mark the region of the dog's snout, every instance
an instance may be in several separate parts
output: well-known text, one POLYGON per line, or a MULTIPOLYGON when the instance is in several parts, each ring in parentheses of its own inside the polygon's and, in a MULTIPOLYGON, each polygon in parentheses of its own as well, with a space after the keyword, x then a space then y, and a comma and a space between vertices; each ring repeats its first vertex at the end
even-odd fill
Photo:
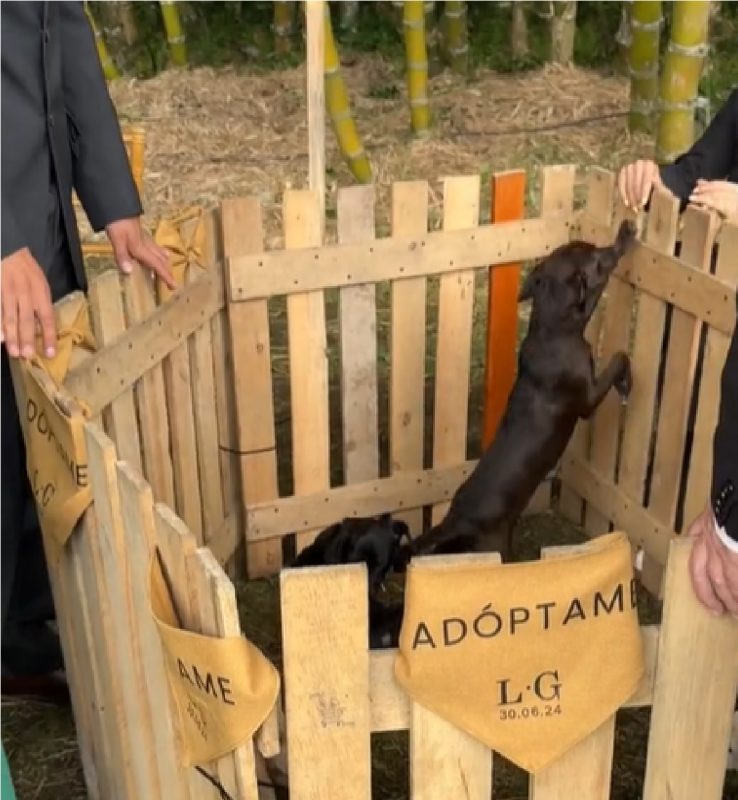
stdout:
POLYGON ((617 234, 614 247, 618 258, 622 256, 635 241, 637 232, 635 223, 631 219, 626 219, 622 221, 617 234))

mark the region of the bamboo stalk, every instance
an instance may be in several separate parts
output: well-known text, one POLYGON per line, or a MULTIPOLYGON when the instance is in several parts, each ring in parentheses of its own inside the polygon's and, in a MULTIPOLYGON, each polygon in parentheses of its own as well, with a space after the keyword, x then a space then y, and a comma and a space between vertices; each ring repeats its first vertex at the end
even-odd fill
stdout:
POLYGON ((274 38, 274 49, 277 54, 285 54, 290 52, 292 48, 292 35, 294 30, 295 8, 293 0, 275 0, 274 4, 274 14, 272 27, 274 38))
POLYGON ((444 32, 446 39, 446 44, 445 48, 449 63, 453 71, 462 74, 466 74, 468 70, 468 49, 466 3, 459 0, 447 0, 444 4, 444 32))
POLYGON ((178 9, 176 5, 176 0, 160 0, 160 5, 168 44, 171 63, 177 66, 186 66, 187 62, 185 35, 181 23, 178 9))
POLYGON ((328 3, 325 3, 324 23, 325 27, 325 90, 326 106, 342 153, 354 177, 361 183, 368 183, 372 181, 372 170, 358 133, 351 112, 346 87, 340 69, 340 63, 333 34, 328 3))
POLYGON ((430 113, 428 99, 428 67, 425 37, 425 13, 422 0, 404 0, 403 21, 406 60, 408 95, 410 107, 412 128, 416 135, 425 136, 429 133, 430 113))
POLYGON ((353 34, 357 32, 359 7, 358 0, 341 0, 339 7, 340 9, 340 26, 342 31, 353 34))
POLYGON ((94 18, 87 2, 84 2, 84 10, 93 32, 97 50, 105 78, 109 81, 120 77, 120 73, 115 63, 108 52, 106 44, 102 34, 94 18))
POLYGON ((618 70, 624 74, 627 73, 628 63, 628 56, 632 40, 631 29, 631 12, 632 0, 626 0, 622 3, 621 10, 621 17, 618 30, 615 36, 615 40, 618 47, 618 54, 617 58, 618 70))
POLYGON ((527 21, 525 7, 524 3, 519 0, 512 4, 511 31, 511 52, 514 59, 523 59, 528 56, 529 51, 527 21))
POLYGON ((434 0, 425 0, 424 4, 425 20, 425 33, 427 53, 429 68, 428 66, 429 77, 439 74, 443 69, 443 61, 441 56, 440 43, 440 32, 436 17, 436 5, 434 0))
POLYGON ((551 59, 554 63, 567 64, 573 63, 574 53, 574 42, 576 30, 576 17, 577 5, 576 0, 558 0, 553 3, 550 20, 551 30, 551 59))
POLYGON ((710 4, 704 0, 683 0, 674 5, 669 43, 660 84, 660 113, 657 140, 657 157, 660 162, 670 162, 689 148, 694 140, 694 108, 705 55, 707 51, 707 39, 710 4))
POLYGON ((631 36, 628 59, 628 66, 631 79, 629 127, 630 131, 639 131, 652 132, 656 115, 658 95, 659 41, 662 21, 662 4, 660 0, 634 0, 631 11, 631 36))

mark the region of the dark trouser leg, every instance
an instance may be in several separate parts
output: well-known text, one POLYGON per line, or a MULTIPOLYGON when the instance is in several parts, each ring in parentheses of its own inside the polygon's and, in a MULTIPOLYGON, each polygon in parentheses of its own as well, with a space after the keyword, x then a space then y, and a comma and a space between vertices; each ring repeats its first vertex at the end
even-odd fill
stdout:
MULTIPOLYGON (((1 352, 2 368, 0 391, 2 398, 2 430, 0 439, 2 496, 0 541, 2 547, 0 566, 2 605, 2 666, 14 674, 45 674, 63 667, 58 640, 45 623, 55 616, 39 525, 26 468, 25 449, 10 371, 9 357, 3 345, 1 352)), ((53 300, 57 300, 78 287, 66 248, 61 247, 47 274, 51 287, 53 300)))

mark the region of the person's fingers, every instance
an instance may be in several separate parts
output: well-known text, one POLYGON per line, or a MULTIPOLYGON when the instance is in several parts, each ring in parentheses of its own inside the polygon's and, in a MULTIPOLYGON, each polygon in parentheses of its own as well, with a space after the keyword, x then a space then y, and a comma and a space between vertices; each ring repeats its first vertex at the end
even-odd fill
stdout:
POLYGON ((648 161, 643 163, 644 165, 640 188, 640 194, 638 199, 639 207, 645 207, 649 197, 652 187, 654 178, 655 166, 652 162, 648 161))
POLYGON ((631 208, 635 210, 638 208, 638 204, 641 196, 641 184, 644 167, 644 162, 640 160, 633 165, 629 183, 629 192, 631 208))
POLYGON ((5 287, 2 293, 2 320, 3 334, 6 346, 9 356, 15 358, 19 356, 20 352, 18 338, 18 319, 17 300, 14 288, 10 287, 5 287))
POLYGON ((738 604, 736 603, 728 586, 722 560, 715 547, 710 536, 705 543, 708 554, 707 559, 707 573, 714 593, 726 610, 733 614, 738 613, 738 604))
POLYGON ((35 315, 39 323, 43 345, 44 353, 47 358, 53 357, 56 349, 56 326, 50 290, 48 283, 44 281, 41 286, 37 288, 35 302, 35 315))
POLYGON ((35 314, 33 298, 27 284, 18 293, 17 297, 18 311, 18 331, 20 351, 23 358, 31 358, 35 352, 35 314))
POLYGON ((141 266, 151 270, 164 281, 168 288, 172 289, 176 289, 176 283, 168 265, 168 258, 163 250, 149 240, 142 239, 137 242, 132 250, 132 254, 141 265, 141 266))
POLYGON ((626 207, 630 209, 630 204, 627 189, 627 187, 629 164, 620 170, 618 174, 618 189, 621 200, 626 207))
POLYGON ((133 271, 134 266, 134 262, 127 237, 120 235, 111 234, 109 237, 113 249, 115 260, 119 269, 124 273, 128 275, 133 271))
POLYGON ((725 609, 722 603, 716 595, 707 570, 708 566, 708 552, 704 537, 700 537, 694 543, 690 557, 689 568, 694 590, 699 602, 714 614, 719 615, 723 613, 725 609))

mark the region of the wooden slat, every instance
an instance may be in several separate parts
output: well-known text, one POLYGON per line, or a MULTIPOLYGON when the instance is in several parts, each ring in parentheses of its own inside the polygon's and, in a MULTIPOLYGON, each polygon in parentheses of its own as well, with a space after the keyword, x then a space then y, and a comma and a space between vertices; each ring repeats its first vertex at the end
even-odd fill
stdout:
MULTIPOLYGON (((615 187, 615 179, 613 173, 593 166, 587 174, 587 195, 585 215, 594 219, 602 226, 610 230, 613 210, 613 199, 615 187)), ((564 481, 561 486, 559 509, 563 516, 578 525, 582 523, 584 510, 582 499, 576 495, 564 481)), ((585 459, 589 456, 591 433, 591 420, 579 420, 566 451, 570 455, 585 459)), ((585 332, 585 337, 592 347, 595 363, 597 366, 602 320, 602 304, 597 305, 585 332)))
MULTIPOLYGON (((118 378, 118 389, 125 388, 127 384, 125 373, 128 359, 140 362, 135 373, 140 379, 135 388, 143 452, 144 474, 152 488, 157 501, 166 503, 174 507, 174 482, 170 450, 168 413, 164 380, 161 364, 152 356, 145 368, 146 354, 127 347, 121 352, 119 344, 125 340, 132 344, 133 329, 128 331, 117 340, 118 344, 113 344, 87 361, 83 367, 99 359, 99 365, 94 367, 93 376, 100 368, 99 383, 105 385, 116 375, 125 374, 118 378)), ((153 334, 165 336, 165 328, 159 325, 156 316, 153 290, 149 275, 141 269, 137 269, 123 282, 131 328, 140 321, 143 325, 133 328, 148 330, 153 334)), ((75 391, 94 409, 95 403, 87 386, 87 380, 74 381, 71 372, 66 381, 67 389, 76 396, 75 391)))
MULTIPOLYGON (((344 479, 346 483, 369 480, 379 475, 376 287, 370 283, 358 286, 344 287, 340 291, 341 388, 343 433, 343 459, 344 479)), ((356 186, 337 190, 337 232, 340 243, 374 240, 375 236, 374 223, 374 186, 356 186)))
MULTIPOLYGON (((245 506, 275 499, 278 495, 276 447, 268 306, 266 300, 257 300, 246 303, 229 304, 228 308, 234 391, 237 439, 227 445, 239 450, 241 491, 245 506)), ((263 246, 262 208, 257 199, 226 199, 220 208, 226 266, 230 269, 233 258, 249 253, 261 251, 263 246)), ((278 572, 282 563, 281 541, 252 543, 248 524, 246 530, 248 575, 253 579, 278 572)))
POLYGON ((674 535, 672 530, 616 485, 598 473, 587 461, 567 453, 562 460, 561 475, 563 483, 598 509, 620 529, 626 531, 635 545, 642 547, 647 554, 658 563, 665 563, 669 540, 674 535))
POLYGON ((324 76, 325 70, 325 15, 328 11, 323 0, 305 5, 306 61, 306 73, 307 83, 306 88, 308 111, 308 135, 309 181, 310 189, 316 192, 319 202, 321 233, 324 219, 326 183, 325 166, 326 159, 325 146, 326 109, 324 76))
MULTIPOLYGON (((294 489, 296 494, 305 494, 327 488, 330 484, 330 448, 327 347, 324 297, 321 291, 289 295, 287 302, 288 329, 294 489)), ((310 191, 286 191, 283 204, 285 243, 287 249, 309 248, 320 244, 320 209, 317 194, 310 191)), ((316 532, 303 532, 297 536, 296 547, 297 553, 314 539, 316 532)), ((313 270, 319 274, 326 266, 315 259, 313 270)))
POLYGON ((97 414, 125 390, 129 388, 154 366, 160 363, 180 342, 213 317, 224 305, 222 279, 218 270, 204 272, 197 282, 182 288, 165 304, 156 308, 150 279, 142 270, 138 269, 122 281, 130 320, 129 328, 103 351, 98 352, 70 371, 65 380, 65 385, 70 394, 83 400, 91 409, 93 415, 97 414))
MULTIPOLYGON (((489 800, 492 790, 492 752, 486 745, 419 704, 410 703, 410 797, 431 800, 462 797, 472 800, 489 800)), ((415 570, 443 570, 444 567, 461 563, 482 567, 500 563, 499 553, 477 555, 468 553, 460 556, 439 556, 417 559, 414 564, 415 570)))
MULTIPOLYGON (((508 398, 515 381, 518 327, 518 301, 521 266, 520 261, 489 269, 488 282, 486 354, 485 367, 485 402, 484 406, 482 446, 486 449, 492 441, 506 409, 508 398)), ((525 190, 526 174, 524 170, 510 170, 492 175, 491 206, 491 221, 495 224, 522 219, 525 211, 525 190)))
POLYGON ((145 677, 144 688, 151 717, 155 761, 161 786, 174 796, 185 799, 189 797, 189 790, 182 766, 182 742, 178 726, 177 712, 165 672, 161 642, 151 612, 149 592, 139 589, 149 585, 151 559, 156 541, 156 533, 152 493, 150 487, 131 466, 125 463, 117 463, 117 473, 126 546, 130 554, 129 575, 133 611, 137 622, 142 666, 145 677))
MULTIPOLYGON (((474 295, 474 272, 469 270, 441 276, 440 280, 435 383, 433 451, 433 464, 435 468, 453 465, 465 460, 468 419, 468 396, 470 381, 471 342, 474 295)), ((444 231, 468 229, 478 225, 480 185, 479 176, 463 176, 444 179, 444 231)), ((433 507, 432 522, 437 523, 446 514, 447 503, 433 507)))
POLYGON ((449 500, 464 478, 468 476, 477 462, 469 461, 451 467, 417 472, 402 472, 392 477, 312 493, 254 505, 247 510, 247 524, 254 539, 266 539, 291 532, 322 528, 343 517, 358 516, 373 516, 388 511, 403 511, 449 500))
POLYGON ((193 402, 193 383, 187 342, 181 342, 163 362, 163 373, 167 396, 170 430, 175 499, 175 508, 178 514, 193 532, 201 544, 203 540, 203 509, 197 468, 199 449, 196 435, 193 402))
MULTIPOLYGON (((609 800, 616 718, 614 714, 583 740, 569 750, 552 764, 531 777, 530 781, 529 800, 571 800, 571 798, 587 798, 587 800, 609 800)), ((569 553, 579 550, 585 551, 584 545, 559 548, 542 548, 541 559, 554 558, 560 553, 569 553)))
MULTIPOLYGON (((540 213, 542 217, 549 217, 557 215, 571 216, 573 212, 574 186, 576 175, 576 167, 572 165, 556 165, 544 167, 542 173, 540 213)), ((534 514, 544 512, 551 508, 552 490, 552 484, 550 480, 544 480, 534 494, 523 514, 534 514)))
MULTIPOLYGON (((656 224, 655 240, 665 239, 669 231, 660 226, 669 223, 661 219, 658 223, 647 222, 647 242, 636 244, 632 257, 627 264, 617 269, 613 277, 627 280, 646 295, 665 300, 724 333, 731 334, 735 319, 734 290, 729 281, 722 280, 706 272, 696 271, 693 265, 688 265, 683 259, 659 252, 657 246, 651 244, 648 238, 648 231, 656 224)), ((664 205, 670 206, 674 201, 673 196, 654 193, 648 220, 652 219, 655 213, 661 217, 665 211, 664 205)), ((600 239, 605 228, 583 217, 579 227, 585 237, 593 241, 600 239)))
POLYGON ((345 800, 370 800, 371 790, 367 577, 364 565, 282 571, 280 579, 287 740, 291 800, 320 800, 333 797, 345 800))
MULTIPOLYGON (((394 666, 398 651, 393 649, 376 650, 370 653, 370 703, 372 732, 400 731, 409 729, 411 716, 410 700, 407 694, 395 681, 394 666)), ((639 687, 623 706, 623 708, 651 706, 660 628, 654 625, 641 627, 645 666, 644 675, 639 687)))
MULTIPOLYGON (((188 561, 196 551, 197 545, 195 537, 169 507, 158 502, 154 507, 154 519, 156 530, 156 543, 171 597, 180 626, 187 630, 197 631, 198 616, 193 605, 194 590, 191 583, 187 568, 188 561)), ((218 796, 210 783, 192 767, 185 771, 191 800, 217 800, 218 796)))
MULTIPOLYGON (((402 471, 419 471, 423 468, 425 381, 426 296, 427 280, 423 277, 393 280, 391 289, 390 430, 390 473, 394 475, 402 471)), ((428 184, 424 181, 394 182, 392 188, 392 237, 423 236, 427 233, 428 219, 428 184)), ((402 513, 397 516, 408 524, 413 535, 418 535, 422 528, 422 509, 402 513)))
POLYGON ((107 644, 107 659, 102 668, 112 673, 111 681, 118 683, 120 702, 116 715, 117 733, 126 744, 130 757, 130 762, 123 761, 122 768, 131 772, 131 781, 138 797, 160 796, 160 789, 154 754, 154 742, 151 728, 153 720, 146 702, 146 690, 141 659, 139 629, 132 612, 133 594, 140 589, 130 584, 130 554, 125 538, 117 481, 115 446, 96 425, 86 424, 85 435, 91 484, 96 515, 99 550, 99 578, 105 583, 110 619, 110 638, 107 644))
MULTIPOLYGON (((631 363, 633 375, 633 387, 628 400, 621 450, 619 483, 638 505, 645 501, 646 479, 651 450, 650 446, 658 388, 657 384, 662 354, 662 344, 666 314, 666 306, 663 300, 645 291, 640 291, 637 296, 638 308, 631 350, 631 363)), ((678 224, 678 201, 668 191, 655 191, 652 196, 645 234, 645 244, 656 252, 671 258, 676 243, 678 224)), ((645 553, 640 579, 652 593, 658 593, 661 572, 658 562, 645 553)), ((630 266, 631 277, 638 254, 636 251, 630 266)))
MULTIPOLYGON (((695 376, 701 325, 695 317, 678 308, 674 308, 672 314, 654 455, 654 461, 648 510, 666 525, 673 526, 677 507, 690 404, 695 376)), ((683 216, 682 246, 681 259, 698 269, 709 270, 712 249, 716 231, 716 216, 689 206, 683 216)))
MULTIPOLYGON (((93 327, 98 348, 108 347, 114 340, 126 330, 126 322, 119 272, 111 270, 104 273, 90 282, 88 297, 93 327)), ((136 469, 142 470, 141 447, 133 393, 131 388, 122 391, 104 412, 105 427, 108 434, 115 442, 119 458, 128 462, 136 469)))
POLYGON ((692 541, 685 537, 672 542, 666 570, 662 630, 658 654, 643 800, 718 800, 722 797, 729 738, 738 681, 738 624, 728 615, 716 618, 700 605, 692 588, 688 567, 692 541))
MULTIPOLYGON (((712 475, 712 444, 719 411, 721 378, 730 344, 730 336, 711 327, 707 333, 698 400, 685 501, 684 521, 688 526, 703 509, 710 494, 712 475)), ((715 272, 717 277, 734 286, 738 285, 738 226, 725 224, 720 233, 720 242, 715 272)))
POLYGON ((302 245, 300 252, 291 254, 282 249, 234 259, 231 265, 230 294, 233 301, 260 299, 276 295, 310 292, 329 288, 404 278, 437 275, 540 257, 568 240, 571 223, 567 218, 554 219, 528 219, 495 225, 486 225, 473 230, 471 224, 462 229, 375 240, 373 244, 302 245))

